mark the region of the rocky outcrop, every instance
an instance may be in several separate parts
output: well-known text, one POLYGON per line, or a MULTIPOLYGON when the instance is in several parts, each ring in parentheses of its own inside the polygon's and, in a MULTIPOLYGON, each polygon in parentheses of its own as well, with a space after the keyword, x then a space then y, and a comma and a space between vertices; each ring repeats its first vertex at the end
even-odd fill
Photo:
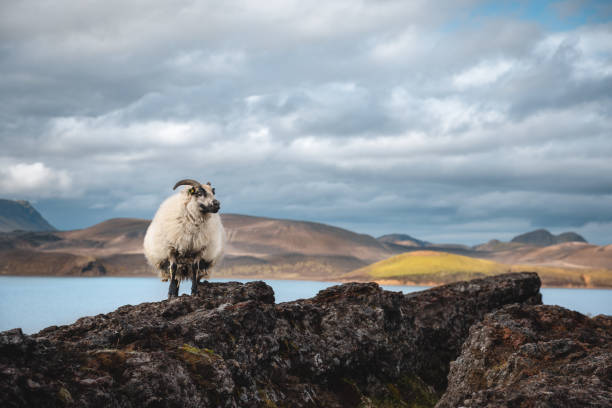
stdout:
POLYGON ((514 304, 488 315, 484 320, 471 328, 460 357, 451 364, 448 389, 436 407, 440 408, 461 407, 469 408, 482 407, 542 407, 612 407, 612 317, 601 315, 593 318, 556 306, 534 306, 514 304))
POLYGON ((5 407, 37 406, 122 407, 282 407, 433 406, 445 389, 450 362, 457 358, 470 327, 488 313, 511 303, 540 304, 539 279, 536 274, 522 273, 451 284, 412 294, 385 291, 373 283, 351 283, 327 288, 311 299, 275 304, 273 290, 262 282, 238 283, 206 283, 199 286, 199 296, 183 296, 173 300, 122 307, 108 314, 82 318, 72 325, 48 328, 35 335, 27 336, 17 329, 0 333, 0 399, 5 407))

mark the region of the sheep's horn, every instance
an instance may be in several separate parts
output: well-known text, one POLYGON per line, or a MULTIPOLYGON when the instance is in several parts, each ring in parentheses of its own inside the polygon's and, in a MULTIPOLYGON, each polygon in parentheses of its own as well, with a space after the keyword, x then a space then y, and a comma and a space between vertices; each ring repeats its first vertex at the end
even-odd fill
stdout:
POLYGON ((200 183, 194 180, 190 179, 185 179, 178 181, 173 188, 174 191, 178 186, 185 185, 190 185, 194 187, 200 187, 201 185, 200 183))

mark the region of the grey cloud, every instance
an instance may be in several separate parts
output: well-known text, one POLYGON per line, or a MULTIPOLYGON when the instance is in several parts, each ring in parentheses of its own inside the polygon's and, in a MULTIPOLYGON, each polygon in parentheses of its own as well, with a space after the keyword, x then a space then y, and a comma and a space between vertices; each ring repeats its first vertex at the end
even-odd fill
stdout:
POLYGON ((0 196, 35 199, 59 228, 84 226, 111 216, 150 216, 176 180, 187 176, 211 180, 217 187, 225 211, 327 222, 368 233, 405 232, 430 240, 445 238, 470 241, 508 236, 531 226, 582 229, 601 242, 609 242, 611 175, 611 48, 605 44, 611 30, 609 22, 553 34, 537 23, 514 17, 496 18, 470 17, 471 2, 451 2, 432 11, 429 3, 332 1, 316 6, 290 2, 279 6, 239 2, 146 2, 107 2, 68 8, 59 3, 38 24, 33 2, 2 3, 0 13, 0 162, 20 171, 47 169, 49 177, 64 178, 78 194, 68 201, 65 189, 42 196, 33 191, 0 190, 0 196))

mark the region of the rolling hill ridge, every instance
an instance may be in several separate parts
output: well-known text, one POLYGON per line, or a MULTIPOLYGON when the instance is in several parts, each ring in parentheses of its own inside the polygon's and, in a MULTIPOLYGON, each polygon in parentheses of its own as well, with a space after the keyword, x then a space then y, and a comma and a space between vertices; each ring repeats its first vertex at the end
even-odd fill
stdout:
MULTIPOLYGON (((612 287, 612 245, 600 246, 589 244, 570 234, 559 234, 562 241, 570 237, 573 241, 543 246, 540 239, 537 244, 514 241, 508 242, 493 241, 474 247, 449 244, 434 244, 414 238, 406 234, 390 234, 378 238, 319 223, 278 219, 232 214, 221 214, 228 238, 225 258, 220 268, 214 273, 215 277, 254 279, 297 279, 334 281, 357 280, 374 280, 399 283, 442 283, 511 271, 538 271, 541 275, 546 286, 601 286, 612 287)), ((69 231, 17 231, 0 233, 0 275, 111 276, 154 276, 155 272, 146 264, 141 245, 150 220, 117 217, 84 229, 69 231)), ((530 236, 543 235, 539 232, 530 236)))
MULTIPOLYGON (((250 278, 263 276, 279 278, 331 280, 340 273, 344 273, 396 254, 397 250, 382 243, 370 236, 319 223, 275 219, 223 213, 222 218, 227 234, 226 256, 221 268, 214 275, 218 277, 250 278)), ((102 275, 127 276, 150 276, 156 274, 146 264, 143 254, 142 243, 149 221, 141 219, 118 218, 105 221, 88 228, 73 231, 27 232, 20 231, 0 234, 0 274, 33 275, 64 275, 79 276, 102 275), (62 265, 53 272, 53 264, 62 265)))

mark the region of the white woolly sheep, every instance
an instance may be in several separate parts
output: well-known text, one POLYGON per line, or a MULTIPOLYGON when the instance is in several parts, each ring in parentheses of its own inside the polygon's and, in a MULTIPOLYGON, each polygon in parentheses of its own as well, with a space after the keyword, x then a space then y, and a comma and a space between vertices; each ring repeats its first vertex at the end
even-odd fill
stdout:
POLYGON ((180 281, 188 279, 192 280, 191 295, 196 294, 198 282, 201 278, 208 279, 212 268, 219 263, 223 255, 225 243, 225 232, 219 215, 220 203, 214 196, 215 190, 208 182, 205 186, 194 180, 186 179, 176 183, 173 190, 182 185, 192 186, 167 198, 160 206, 146 232, 144 239, 144 254, 149 264, 157 269, 163 281, 170 280, 168 298, 177 297, 180 281))

